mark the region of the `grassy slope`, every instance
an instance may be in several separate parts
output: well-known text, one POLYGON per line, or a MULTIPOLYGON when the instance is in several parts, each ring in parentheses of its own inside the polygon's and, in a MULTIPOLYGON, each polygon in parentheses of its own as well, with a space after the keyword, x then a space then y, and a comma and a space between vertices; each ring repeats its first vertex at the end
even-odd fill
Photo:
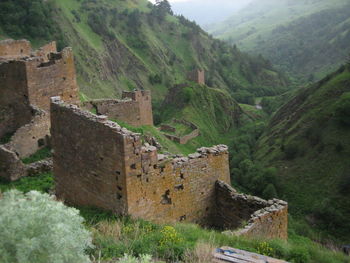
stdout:
MULTIPOLYGON (((264 0, 266 1, 257 1, 234 16, 224 23, 212 27, 209 31, 216 36, 237 44, 244 50, 263 55, 272 60, 273 63, 281 69, 288 72, 295 78, 302 77, 304 82, 313 74, 315 78, 319 79, 328 73, 334 71, 340 64, 344 62, 344 57, 349 53, 348 40, 350 36, 349 26, 350 22, 348 15, 350 7, 343 8, 343 5, 348 2, 344 0, 338 0, 330 1, 326 0, 310 1, 264 0)), ((296 80, 300 83, 300 79, 296 80)))
POLYGON ((335 106, 342 94, 350 91, 350 71, 343 67, 339 71, 320 82, 302 90, 278 111, 272 119, 268 129, 260 140, 255 158, 267 165, 278 167, 281 180, 282 197, 289 201, 292 213, 302 215, 307 219, 309 223, 323 228, 331 234, 348 241, 350 237, 350 215, 349 190, 345 191, 349 169, 350 143, 349 129, 341 126, 335 117, 335 106))

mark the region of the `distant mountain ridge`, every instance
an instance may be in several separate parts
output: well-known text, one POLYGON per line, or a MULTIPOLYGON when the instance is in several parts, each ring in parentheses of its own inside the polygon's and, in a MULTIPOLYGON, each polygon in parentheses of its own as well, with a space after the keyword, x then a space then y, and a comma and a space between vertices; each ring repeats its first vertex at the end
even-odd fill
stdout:
POLYGON ((303 83, 320 79, 340 66, 350 52, 350 15, 350 3, 345 0, 298 0, 294 1, 286 0, 261 0, 255 1, 232 17, 224 22, 210 27, 209 32, 218 37, 235 44, 243 50, 256 54, 261 54, 269 59, 281 70, 289 73, 297 83, 303 83))

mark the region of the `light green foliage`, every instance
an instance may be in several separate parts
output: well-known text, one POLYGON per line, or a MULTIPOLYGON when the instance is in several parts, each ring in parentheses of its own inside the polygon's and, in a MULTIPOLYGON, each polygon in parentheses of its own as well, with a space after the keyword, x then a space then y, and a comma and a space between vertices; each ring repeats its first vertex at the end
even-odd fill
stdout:
POLYGON ((140 255, 140 257, 138 258, 131 255, 129 255, 125 254, 123 258, 119 260, 118 259, 118 263, 151 263, 155 261, 152 261, 152 257, 149 255, 140 255))
POLYGON ((38 192, 34 191, 24 194, 16 190, 12 190, 4 193, 0 201, 0 261, 4 263, 68 263, 72 262, 79 263, 86 263, 90 261, 87 255, 85 255, 85 250, 92 247, 91 238, 90 233, 83 227, 83 218, 79 216, 79 211, 73 208, 68 208, 62 203, 56 201, 47 194, 42 194, 38 192))
POLYGON ((270 247, 270 245, 266 242, 262 242, 258 244, 257 250, 259 254, 267 256, 273 256, 274 252, 272 247, 270 247))

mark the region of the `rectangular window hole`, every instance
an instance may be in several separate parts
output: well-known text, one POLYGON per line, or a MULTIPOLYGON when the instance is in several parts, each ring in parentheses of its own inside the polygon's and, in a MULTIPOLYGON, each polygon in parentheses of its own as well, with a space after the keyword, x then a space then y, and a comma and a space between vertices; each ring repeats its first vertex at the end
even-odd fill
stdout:
POLYGON ((183 184, 180 184, 175 186, 175 190, 180 191, 180 190, 184 190, 184 188, 183 184))
POLYGON ((136 169, 136 164, 133 164, 129 167, 132 169, 136 169))

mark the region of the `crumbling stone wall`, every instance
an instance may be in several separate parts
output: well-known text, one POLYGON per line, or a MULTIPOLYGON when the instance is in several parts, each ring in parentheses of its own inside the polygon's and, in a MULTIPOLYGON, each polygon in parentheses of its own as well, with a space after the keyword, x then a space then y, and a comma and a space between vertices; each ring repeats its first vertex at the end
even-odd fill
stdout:
POLYGON ((27 80, 27 86, 29 99, 30 103, 42 109, 49 111, 50 107, 50 97, 57 96, 61 96, 66 101, 75 104, 79 104, 79 99, 78 86, 76 80, 76 76, 73 53, 71 48, 65 48, 61 53, 51 53, 48 63, 42 62, 35 59, 26 62, 27 80))
POLYGON ((26 175, 26 171, 25 166, 14 152, 7 148, 6 145, 0 145, 0 177, 1 177, 7 180, 12 181, 16 180, 26 175))
POLYGON ((8 144, 8 148, 13 150, 20 158, 25 158, 29 156, 49 144, 50 124, 50 117, 48 113, 39 109, 35 109, 35 114, 31 121, 27 124, 19 128, 11 138, 11 140, 8 144))
MULTIPOLYGON (((189 127, 194 130, 192 132, 183 136, 180 136, 169 134, 164 133, 164 134, 168 139, 178 143, 181 144, 185 144, 189 141, 199 136, 200 135, 200 131, 196 125, 188 121, 184 120, 180 120, 174 119, 173 122, 183 124, 189 127)), ((160 128, 161 131, 176 132, 176 128, 166 124, 162 124, 160 128)))
POLYGON ((28 175, 20 159, 21 158, 27 157, 48 144, 50 132, 49 131, 50 123, 49 119, 50 97, 59 95, 71 103, 79 103, 78 92, 78 87, 76 81, 73 53, 69 47, 57 54, 56 43, 52 42, 39 49, 38 51, 32 51, 29 42, 24 40, 20 41, 9 40, 0 42, 0 63, 0 138, 8 134, 13 134, 9 143, 3 146, 0 158, 2 165, 0 176, 10 180, 15 180, 22 176, 28 175))
POLYGON ((32 48, 30 42, 26 40, 17 40, 7 39, 9 40, 4 40, 0 41, 0 60, 3 59, 16 59, 21 57, 30 56, 32 51, 32 48))
POLYGON ((24 63, 19 63, 15 61, 0 63, 0 85, 1 89, 0 96, 0 138, 8 133, 12 133, 20 127, 30 121, 32 117, 31 107, 28 98, 28 91, 26 88, 26 71, 24 63))
POLYGON ((117 124, 106 120, 106 117, 94 115, 86 111, 82 111, 75 106, 65 106, 59 101, 53 99, 51 106, 51 128, 52 144, 54 151, 53 157, 54 163, 53 171, 54 171, 56 187, 56 195, 60 198, 74 204, 84 206, 94 206, 109 210, 119 214, 127 214, 127 207, 125 169, 123 160, 127 158, 124 148, 128 137, 128 133, 121 130, 117 124))
POLYGON ((89 110, 94 109, 98 115, 104 115, 108 116, 112 120, 118 120, 126 123, 133 126, 153 125, 153 117, 150 91, 144 91, 136 90, 138 91, 127 92, 123 92, 122 100, 109 99, 105 99, 95 100, 84 103, 83 107, 89 110))
POLYGON ((225 229, 233 229, 242 228, 232 234, 250 237, 259 237, 271 239, 275 238, 286 239, 288 238, 288 204, 284 201, 275 199, 267 201, 260 198, 239 193, 229 185, 224 182, 217 181, 216 186, 216 204, 217 210, 215 215, 214 226, 225 229))
POLYGON ((196 69, 188 73, 187 78, 190 81, 192 81, 202 85, 205 85, 205 74, 204 70, 196 69))
POLYGON ((54 172, 56 184, 56 192, 58 197, 77 205, 91 205, 110 210, 120 214, 128 214, 132 216, 160 222, 179 221, 185 221, 202 223, 207 222, 212 215, 215 204, 215 182, 217 179, 230 183, 228 160, 228 152, 226 146, 199 149, 198 152, 187 157, 179 158, 167 157, 163 155, 158 155, 156 147, 150 146, 143 146, 140 135, 130 132, 102 116, 97 116, 73 106, 65 104, 56 98, 51 104, 51 125, 52 143, 54 150, 54 172))

